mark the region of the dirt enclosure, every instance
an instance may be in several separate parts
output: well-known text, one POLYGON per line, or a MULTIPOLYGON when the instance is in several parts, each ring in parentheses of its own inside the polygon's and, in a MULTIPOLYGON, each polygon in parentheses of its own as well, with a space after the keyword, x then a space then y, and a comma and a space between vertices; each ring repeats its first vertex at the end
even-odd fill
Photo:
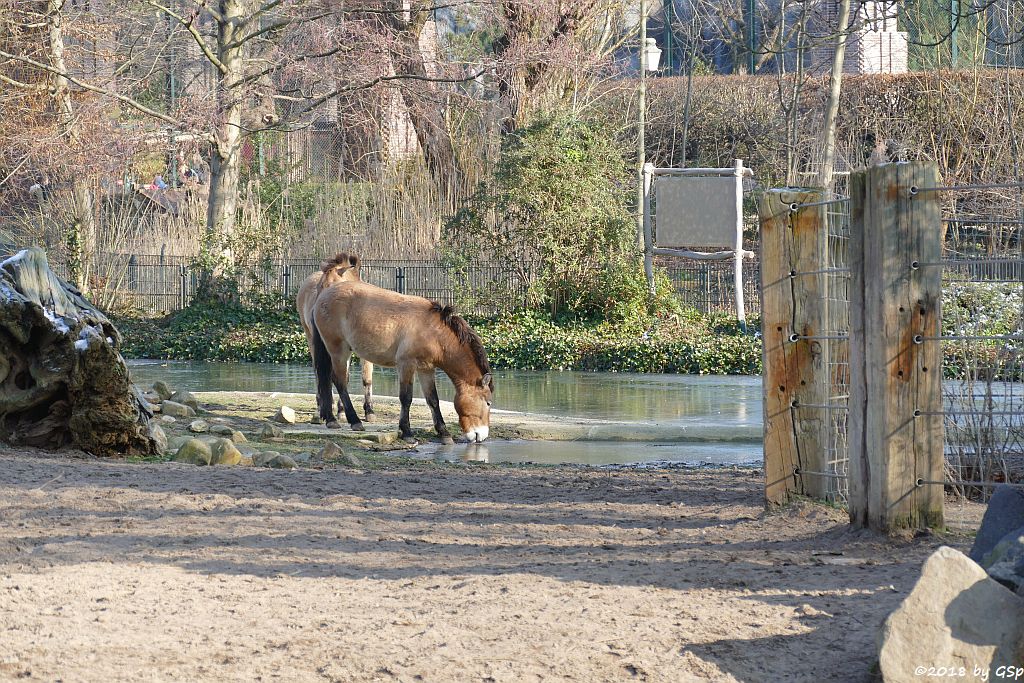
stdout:
POLYGON ((0 450, 0 679, 83 681, 865 681, 871 680, 878 623, 912 587, 924 557, 941 542, 963 548, 969 539, 933 537, 897 540, 847 531, 841 511, 808 503, 769 515, 762 511, 759 471, 649 471, 456 465, 434 468, 276 470, 102 461, 78 454, 0 450))

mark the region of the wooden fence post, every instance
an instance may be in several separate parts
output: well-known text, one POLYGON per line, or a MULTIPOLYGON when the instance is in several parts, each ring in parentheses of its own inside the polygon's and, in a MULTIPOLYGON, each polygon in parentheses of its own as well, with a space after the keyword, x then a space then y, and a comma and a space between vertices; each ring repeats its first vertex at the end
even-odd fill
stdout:
POLYGON ((824 430, 832 428, 824 406, 828 395, 828 369, 825 365, 821 336, 825 326, 824 263, 827 220, 820 190, 777 189, 766 192, 760 200, 763 367, 765 495, 767 504, 783 504, 794 494, 823 498, 827 490, 827 483, 821 473, 825 472, 827 436, 824 430))
POLYGON ((943 526, 943 485, 929 482, 943 481, 944 447, 941 380, 942 374, 941 331, 941 216, 937 192, 914 192, 914 188, 937 188, 939 175, 935 164, 914 162, 876 166, 851 175, 850 300, 849 499, 851 523, 880 530, 943 526))

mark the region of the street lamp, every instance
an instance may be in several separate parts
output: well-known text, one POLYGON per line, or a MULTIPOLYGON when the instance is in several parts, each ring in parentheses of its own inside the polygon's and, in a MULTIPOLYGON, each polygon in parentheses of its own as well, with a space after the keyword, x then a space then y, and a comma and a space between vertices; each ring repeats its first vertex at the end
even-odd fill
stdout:
POLYGON ((646 37, 643 50, 644 54, 644 62, 646 65, 646 71, 654 72, 658 70, 662 50, 658 48, 654 38, 646 37))

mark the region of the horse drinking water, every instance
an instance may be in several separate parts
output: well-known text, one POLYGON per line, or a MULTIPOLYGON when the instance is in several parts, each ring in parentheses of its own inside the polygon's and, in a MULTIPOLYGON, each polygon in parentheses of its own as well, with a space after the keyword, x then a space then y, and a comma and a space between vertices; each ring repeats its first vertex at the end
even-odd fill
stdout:
POLYGON ((345 417, 353 429, 360 430, 362 425, 345 388, 348 378, 348 361, 352 352, 374 364, 397 368, 401 408, 399 427, 403 439, 411 436, 409 413, 412 397, 413 376, 417 375, 437 433, 446 444, 453 441, 441 414, 434 376, 435 367, 447 373, 455 388, 454 404, 464 436, 471 442, 482 442, 489 433, 489 411, 494 389, 489 363, 479 337, 453 309, 417 296, 404 295, 356 280, 342 280, 323 289, 313 307, 313 346, 321 416, 329 428, 340 428, 331 408, 330 381, 334 381, 341 395, 345 417))
MULTIPOLYGON (((358 256, 344 252, 339 252, 332 258, 323 262, 320 270, 312 274, 303 282, 296 296, 296 306, 306 337, 311 359, 314 359, 313 332, 313 309, 317 296, 327 287, 341 281, 360 280, 360 261, 358 256)), ((361 363, 361 376, 364 392, 364 414, 367 422, 374 422, 375 416, 372 406, 372 384, 373 364, 363 359, 361 363)), ((319 387, 317 394, 318 407, 317 414, 313 421, 317 424, 320 420, 319 400, 320 401, 319 387)), ((338 411, 342 411, 342 405, 339 401, 338 411)))

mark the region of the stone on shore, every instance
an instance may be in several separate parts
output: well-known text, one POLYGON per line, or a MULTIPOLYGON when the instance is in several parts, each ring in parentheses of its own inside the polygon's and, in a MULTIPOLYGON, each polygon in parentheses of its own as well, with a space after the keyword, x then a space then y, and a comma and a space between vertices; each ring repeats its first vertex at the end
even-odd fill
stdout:
POLYGON ((275 422, 286 424, 295 424, 296 420, 296 415, 294 410, 288 406, 281 406, 272 419, 275 422))
POLYGON ((166 400, 170 399, 173 393, 167 383, 161 380, 156 380, 152 386, 152 392, 156 394, 162 400, 166 400))
POLYGON ((192 438, 183 444, 172 459, 176 462, 188 463, 198 465, 210 465, 213 455, 212 451, 209 445, 198 439, 192 438))
POLYGON ((174 417, 180 417, 184 418, 189 417, 194 417, 196 414, 195 410, 191 407, 171 400, 163 401, 162 408, 163 414, 174 417))

